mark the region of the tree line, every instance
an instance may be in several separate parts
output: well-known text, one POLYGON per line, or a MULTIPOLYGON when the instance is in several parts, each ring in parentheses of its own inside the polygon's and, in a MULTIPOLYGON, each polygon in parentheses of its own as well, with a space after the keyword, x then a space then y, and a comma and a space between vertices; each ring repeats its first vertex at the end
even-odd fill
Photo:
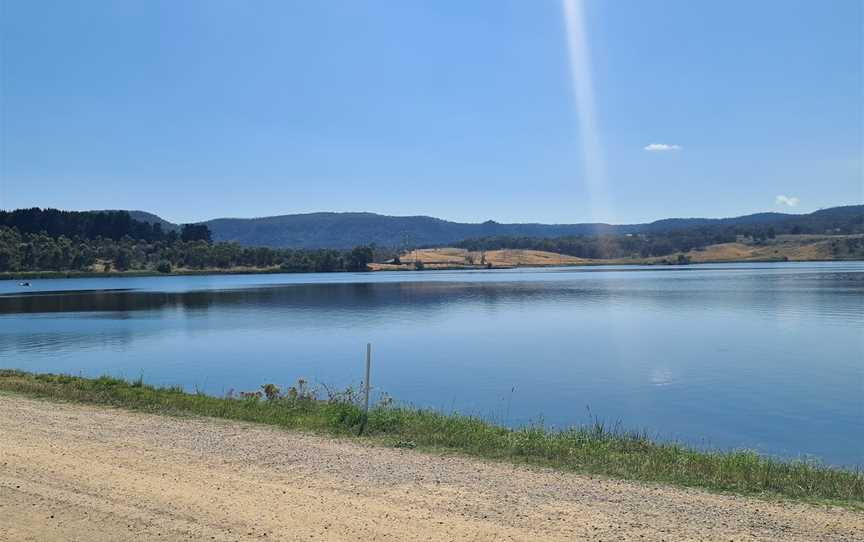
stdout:
POLYGON ((65 211, 54 209, 28 208, 9 211, 0 211, 0 225, 15 229, 21 233, 43 233, 51 237, 65 236, 69 238, 90 239, 105 238, 117 241, 125 237, 149 241, 212 241, 210 229, 204 224, 183 224, 179 231, 172 229, 164 232, 160 223, 150 223, 134 220, 127 211, 65 211))
MULTIPOLYGON (((656 234, 610 235, 588 236, 584 235, 549 238, 499 236, 470 239, 459 242, 455 246, 472 251, 485 251, 505 249, 522 249, 548 251, 588 259, 607 259, 633 257, 665 256, 720 243, 734 242, 737 238, 736 232, 732 229, 718 231, 711 228, 689 228, 689 229, 656 234)), ((775 236, 773 230, 765 229, 764 239, 775 236)))
MULTIPOLYGON (((637 257, 641 258, 670 256, 704 248, 710 245, 744 240, 754 244, 765 244, 781 234, 800 234, 801 226, 797 224, 783 226, 759 224, 691 227, 676 230, 620 235, 580 235, 549 238, 501 236, 468 239, 455 243, 456 247, 474 251, 485 251, 507 249, 523 249, 548 251, 588 259, 611 259, 637 257)), ((858 238, 835 240, 830 247, 835 258, 851 257, 861 252, 864 239, 858 238)), ((853 216, 850 220, 833 222, 834 227, 823 229, 833 234, 844 233, 859 233, 861 229, 860 219, 853 216)))
POLYGON ((111 271, 144 270, 168 273, 178 269, 192 270, 246 268, 279 269, 288 272, 316 272, 365 271, 375 256, 375 247, 363 246, 348 250, 303 250, 244 247, 236 243, 214 242, 207 225, 186 223, 179 231, 163 231, 160 225, 136 221, 123 211, 97 212, 71 212, 48 209, 25 209, 10 212, 0 211, 0 272, 33 271, 111 271))

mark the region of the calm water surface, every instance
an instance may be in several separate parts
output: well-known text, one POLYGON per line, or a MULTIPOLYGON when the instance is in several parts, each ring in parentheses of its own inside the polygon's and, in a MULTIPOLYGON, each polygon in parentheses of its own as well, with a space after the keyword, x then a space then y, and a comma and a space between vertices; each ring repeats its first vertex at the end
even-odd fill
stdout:
POLYGON ((373 386, 407 403, 480 415, 510 426, 539 421, 554 426, 583 423, 592 414, 662 438, 679 439, 698 446, 753 449, 785 457, 814 456, 832 464, 864 465, 864 262, 711 265, 661 268, 619 267, 531 270, 34 280, 28 289, 12 281, 0 281, 0 367, 94 375, 111 374, 222 394, 230 389, 251 390, 268 381, 287 385, 299 377, 336 386, 360 383, 366 341, 374 343, 373 386))

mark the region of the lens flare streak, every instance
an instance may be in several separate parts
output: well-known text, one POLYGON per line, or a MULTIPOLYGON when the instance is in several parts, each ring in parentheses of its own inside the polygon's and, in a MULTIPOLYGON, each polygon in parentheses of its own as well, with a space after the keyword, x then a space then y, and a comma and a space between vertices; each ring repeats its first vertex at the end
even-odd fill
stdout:
POLYGON ((583 166, 592 222, 614 222, 608 191, 605 160, 597 120, 590 52, 586 30, 583 2, 579 0, 562 0, 562 4, 566 30, 570 73, 573 89, 575 111, 577 115, 583 166))

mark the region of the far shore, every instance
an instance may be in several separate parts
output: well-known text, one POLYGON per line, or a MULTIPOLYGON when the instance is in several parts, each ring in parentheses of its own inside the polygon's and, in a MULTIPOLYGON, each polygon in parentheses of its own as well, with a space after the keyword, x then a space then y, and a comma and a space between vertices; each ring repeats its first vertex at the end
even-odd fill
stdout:
MULTIPOLYGON (((699 266, 703 264, 762 263, 779 263, 788 262, 795 263, 818 262, 864 261, 859 258, 823 258, 792 260, 781 258, 721 259, 706 261, 692 261, 685 263, 678 263, 668 259, 654 258, 644 259, 587 260, 576 263, 497 265, 491 266, 430 263, 424 265, 422 271, 439 271, 472 270, 479 271, 513 269, 537 269, 557 267, 593 267, 614 265, 647 266, 699 266)), ((116 278, 227 275, 284 274, 309 274, 318 272, 297 272, 277 268, 235 268, 181 269, 166 273, 150 270, 108 271, 30 271, 0 272, 0 280, 18 280, 23 281, 45 279, 108 278, 116 278)), ((419 271, 413 264, 394 265, 385 263, 372 263, 368 272, 419 271)), ((347 271, 337 271, 333 274, 356 273, 347 271)))
MULTIPOLYGON (((0 280, 74 279, 79 278, 116 278, 190 276, 229 275, 282 274, 310 274, 318 272, 294 272, 276 268, 241 268, 215 269, 179 270, 166 273, 150 270, 110 271, 106 272, 94 271, 34 271, 4 272, 0 273, 0 280)), ((528 265, 496 266, 491 267, 483 266, 448 265, 428 264, 422 271, 476 270, 480 271, 510 269, 518 268, 523 269, 558 267, 591 267, 609 265, 641 265, 658 266, 675 264, 643 261, 610 261, 599 260, 580 263, 565 263, 550 265, 536 264, 528 265)), ((369 272, 419 271, 413 266, 394 266, 386 264, 370 264, 369 272)), ((701 263, 759 263, 782 262, 787 260, 767 259, 763 260, 733 260, 701 263)), ((327 274, 357 273, 345 271, 335 271, 327 274)), ((811 261, 842 261, 840 260, 807 260, 811 261)), ((688 265, 699 265, 699 263, 692 263, 688 265)))
POLYGON ((26 280, 49 279, 98 278, 118 278, 169 276, 235 275, 256 274, 288 274, 292 272, 276 268, 231 268, 227 269, 210 268, 206 269, 180 269, 167 273, 159 272, 155 270, 101 271, 78 271, 74 270, 64 271, 28 271, 0 272, 0 280, 26 280))

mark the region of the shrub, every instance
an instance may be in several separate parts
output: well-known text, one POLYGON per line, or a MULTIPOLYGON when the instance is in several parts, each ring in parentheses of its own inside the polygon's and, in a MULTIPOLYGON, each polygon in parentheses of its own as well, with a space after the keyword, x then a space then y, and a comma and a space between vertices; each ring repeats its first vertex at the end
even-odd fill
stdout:
POLYGON ((266 384, 261 386, 261 387, 265 396, 267 400, 272 401, 280 398, 281 391, 277 386, 271 383, 266 384))

